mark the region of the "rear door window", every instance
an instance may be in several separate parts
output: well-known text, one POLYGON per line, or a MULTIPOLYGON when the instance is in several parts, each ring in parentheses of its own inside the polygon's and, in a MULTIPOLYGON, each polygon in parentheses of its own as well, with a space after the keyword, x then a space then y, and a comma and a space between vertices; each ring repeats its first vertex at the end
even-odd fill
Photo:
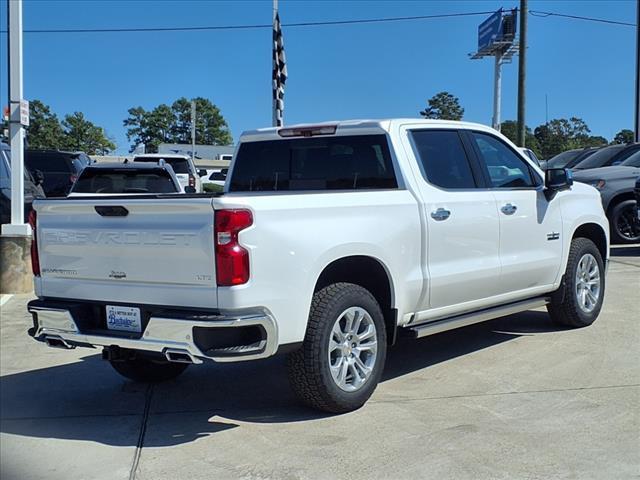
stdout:
POLYGON ((9 165, 9 160, 7 155, 5 155, 5 151, 3 150, 1 151, 0 152, 0 177, 4 179, 5 178, 9 178, 10 176, 9 165))
POLYGON ((390 189, 398 187, 390 154, 386 135, 363 135, 361 136, 344 136, 249 142, 242 144, 238 152, 230 184, 230 191, 330 190, 390 189))
POLYGON ((410 133, 425 177, 433 185, 446 189, 464 189, 477 188, 471 165, 467 156, 458 132, 454 130, 415 130, 410 133))

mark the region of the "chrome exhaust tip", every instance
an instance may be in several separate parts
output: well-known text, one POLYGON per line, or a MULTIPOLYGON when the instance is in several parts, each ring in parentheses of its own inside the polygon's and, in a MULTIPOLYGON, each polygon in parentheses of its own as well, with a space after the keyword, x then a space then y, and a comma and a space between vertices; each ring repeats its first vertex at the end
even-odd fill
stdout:
POLYGON ((167 349, 163 352, 166 358, 169 362, 181 363, 194 364, 198 364, 202 363, 202 360, 198 359, 188 352, 188 351, 180 349, 167 349))
POLYGON ((76 349, 75 345, 72 345, 66 342, 63 338, 54 336, 46 336, 44 340, 47 345, 52 348, 57 348, 70 350, 71 349, 76 349))

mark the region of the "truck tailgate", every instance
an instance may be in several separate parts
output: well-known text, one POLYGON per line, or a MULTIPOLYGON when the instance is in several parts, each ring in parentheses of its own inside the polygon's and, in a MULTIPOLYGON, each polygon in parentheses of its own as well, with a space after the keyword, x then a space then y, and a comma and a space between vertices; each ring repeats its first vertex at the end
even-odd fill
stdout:
POLYGON ((215 308, 217 304, 214 244, 214 213, 211 198, 145 198, 107 198, 44 200, 36 202, 37 220, 37 234, 41 276, 36 282, 36 293, 42 297, 127 303, 138 303, 215 308))

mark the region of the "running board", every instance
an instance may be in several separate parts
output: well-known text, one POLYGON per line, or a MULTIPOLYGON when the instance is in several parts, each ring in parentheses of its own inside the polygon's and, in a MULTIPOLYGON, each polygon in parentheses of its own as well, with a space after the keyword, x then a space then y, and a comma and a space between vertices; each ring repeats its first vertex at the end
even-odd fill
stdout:
POLYGON ((410 327, 404 329, 410 337, 419 338, 462 327, 529 310, 545 306, 549 301, 549 297, 538 297, 536 298, 527 300, 491 308, 479 311, 447 318, 417 325, 410 327))

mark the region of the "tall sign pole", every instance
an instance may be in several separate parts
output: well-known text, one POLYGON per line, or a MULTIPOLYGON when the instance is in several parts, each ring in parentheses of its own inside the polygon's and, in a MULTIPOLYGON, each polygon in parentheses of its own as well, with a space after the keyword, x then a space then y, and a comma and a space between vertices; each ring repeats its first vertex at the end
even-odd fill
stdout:
POLYGON ((520 0, 520 29, 519 52, 518 87, 517 118, 517 144, 521 147, 525 147, 526 129, 525 109, 526 95, 526 62, 528 9, 527 0, 520 0))
POLYGON ((635 103, 635 141, 640 143, 640 0, 637 0, 637 7, 636 5, 637 12, 636 35, 636 68, 635 103))
POLYGON ((518 51, 518 44, 515 40, 517 12, 516 10, 506 11, 500 9, 493 14, 479 25, 478 30, 478 49, 476 53, 470 55, 471 59, 479 59, 487 57, 494 57, 494 89, 492 127, 498 131, 501 129, 501 77, 502 65, 506 63, 510 63, 512 58, 518 51))
POLYGON ((494 78, 494 90, 493 113, 492 126, 495 130, 500 131, 501 127, 501 119, 500 121, 501 113, 501 71, 502 55, 499 51, 495 55, 494 78))
POLYGON ((2 225, 2 235, 23 235, 27 236, 31 234, 30 226, 24 223, 24 131, 23 124, 28 125, 29 118, 28 105, 23 99, 23 64, 22 25, 22 0, 8 0, 8 40, 9 62, 9 133, 11 152, 11 224, 2 225))

